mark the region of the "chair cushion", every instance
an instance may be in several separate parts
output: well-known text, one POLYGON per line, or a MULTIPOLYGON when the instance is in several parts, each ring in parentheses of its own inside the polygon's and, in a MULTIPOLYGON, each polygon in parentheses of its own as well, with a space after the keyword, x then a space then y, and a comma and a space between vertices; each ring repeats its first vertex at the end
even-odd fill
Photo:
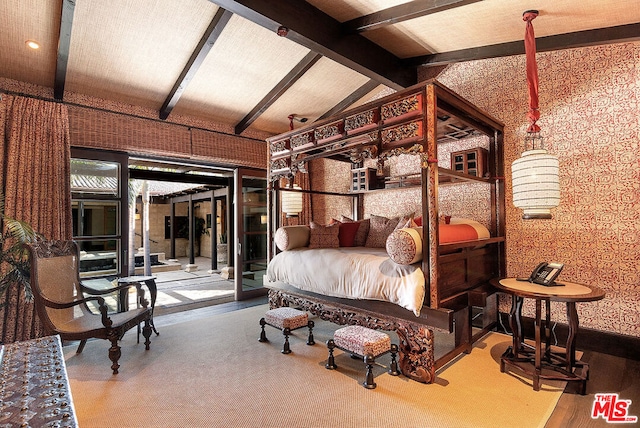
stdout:
MULTIPOLYGON (((92 337, 106 338, 106 331, 101 319, 101 315, 95 314, 88 314, 74 318, 69 321, 56 326, 57 331, 70 337, 73 335, 82 335, 89 331, 94 331, 96 335, 92 337)), ((137 324, 150 316, 150 310, 147 308, 136 308, 128 311, 116 313, 109 313, 108 315, 112 322, 112 328, 117 329, 128 323, 132 326, 137 324)))
POLYGON ((268 310, 265 315, 265 320, 268 324, 281 329, 288 328, 291 330, 305 326, 308 324, 308 316, 305 312, 289 307, 281 307, 274 309, 268 310))
POLYGON ((362 356, 370 355, 375 357, 384 353, 390 350, 391 341, 389 336, 385 333, 360 326, 353 326, 342 327, 334 332, 334 342, 336 346, 362 356))

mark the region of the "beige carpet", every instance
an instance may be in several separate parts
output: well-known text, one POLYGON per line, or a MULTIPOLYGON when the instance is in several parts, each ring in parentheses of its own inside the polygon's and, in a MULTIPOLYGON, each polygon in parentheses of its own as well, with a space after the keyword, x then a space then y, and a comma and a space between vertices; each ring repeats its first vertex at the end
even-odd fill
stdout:
POLYGON ((66 346, 64 350, 77 416, 81 427, 411 427, 543 427, 561 395, 563 383, 544 383, 540 392, 533 391, 530 380, 499 372, 499 358, 510 342, 510 337, 493 333, 478 342, 472 353, 461 357, 439 371, 436 382, 429 385, 386 374, 389 357, 382 357, 375 372, 376 390, 367 390, 361 386, 364 373, 363 364, 340 351, 336 352, 337 372, 324 369, 327 353, 325 343, 337 326, 316 319, 315 346, 306 346, 306 329, 297 330, 291 340, 293 354, 281 355, 282 335, 276 329, 266 326, 270 343, 258 343, 259 319, 266 309, 264 305, 193 321, 162 327, 159 336, 153 336, 150 352, 137 344, 135 329, 127 333, 122 343, 121 369, 118 375, 111 375, 107 341, 90 341, 82 354, 75 354, 75 346, 66 346))

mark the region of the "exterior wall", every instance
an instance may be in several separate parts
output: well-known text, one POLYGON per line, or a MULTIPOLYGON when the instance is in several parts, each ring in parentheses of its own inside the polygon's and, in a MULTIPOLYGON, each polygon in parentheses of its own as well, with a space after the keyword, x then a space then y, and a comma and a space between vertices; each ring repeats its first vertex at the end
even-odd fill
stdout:
MULTIPOLYGON (((526 114, 528 106, 524 56, 484 60, 452 65, 437 78, 444 84, 505 123, 505 162, 507 213, 507 272, 509 276, 525 276, 541 261, 555 260, 566 264, 560 279, 593 285, 604 289, 608 295, 603 301, 577 304, 581 326, 640 337, 640 272, 638 268, 640 257, 640 86, 640 43, 635 42, 537 54, 540 83, 539 89, 541 118, 538 123, 541 127, 547 149, 560 158, 561 204, 553 212, 553 220, 521 220, 521 212, 511 204, 511 163, 520 156, 527 125, 526 114)), ((565 321, 565 308, 559 304, 552 306, 552 318, 565 321)), ((528 315, 534 314, 530 305, 528 315)))

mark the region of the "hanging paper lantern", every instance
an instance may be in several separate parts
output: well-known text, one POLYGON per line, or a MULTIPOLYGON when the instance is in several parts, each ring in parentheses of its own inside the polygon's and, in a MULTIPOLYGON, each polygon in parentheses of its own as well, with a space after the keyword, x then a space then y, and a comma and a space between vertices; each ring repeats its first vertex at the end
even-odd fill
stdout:
POLYGON ((532 22, 538 15, 538 10, 528 10, 523 13, 523 19, 526 23, 525 42, 527 81, 529 93, 529 111, 527 115, 530 122, 525 139, 525 149, 520 158, 513 162, 512 169, 513 202, 516 207, 523 209, 523 219, 552 219, 550 209, 558 206, 560 201, 559 174, 559 162, 557 157, 548 153, 544 148, 543 141, 537 121, 540 117, 538 93, 538 76, 537 65, 535 57, 536 51, 535 37, 532 22), (532 149, 527 149, 530 143, 532 149))
MULTIPOLYGON (((302 197, 302 193, 298 191, 293 191, 281 190, 281 204, 282 212, 286 214, 286 217, 297 217, 300 212, 302 212, 303 204, 302 197)), ((299 186, 294 184, 291 189, 302 190, 299 186)))
POLYGON ((548 153, 545 149, 534 149, 523 152, 520 158, 513 162, 512 169, 513 202, 515 207, 523 209, 523 219, 552 219, 550 209, 558 206, 560 201, 559 170, 559 162, 557 157, 548 153))

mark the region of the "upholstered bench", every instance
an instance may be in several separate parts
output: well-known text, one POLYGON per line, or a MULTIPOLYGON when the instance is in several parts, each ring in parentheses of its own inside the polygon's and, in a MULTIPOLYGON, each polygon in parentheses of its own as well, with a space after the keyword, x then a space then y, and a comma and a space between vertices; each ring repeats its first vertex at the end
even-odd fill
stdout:
POLYGON ((291 331, 304 327, 308 327, 309 331, 307 345, 315 345, 313 334, 314 321, 308 320, 308 313, 289 307, 281 307, 269 310, 265 313, 265 317, 260 319, 261 331, 259 342, 268 342, 265 331, 265 324, 282 330, 285 339, 282 351, 283 355, 291 353, 289 338, 291 331))
POLYGON ((338 348, 346 352, 350 352, 354 356, 363 359, 366 366, 366 374, 363 386, 368 389, 373 389, 377 386, 373 378, 373 366, 376 358, 391 351, 391 364, 388 373, 393 376, 398 376, 400 373, 397 366, 396 356, 398 349, 397 344, 392 344, 389 336, 385 333, 360 326, 353 325, 341 328, 335 331, 333 338, 327 341, 327 346, 329 350, 329 356, 325 367, 330 370, 337 369, 334 358, 333 352, 334 348, 338 348))

